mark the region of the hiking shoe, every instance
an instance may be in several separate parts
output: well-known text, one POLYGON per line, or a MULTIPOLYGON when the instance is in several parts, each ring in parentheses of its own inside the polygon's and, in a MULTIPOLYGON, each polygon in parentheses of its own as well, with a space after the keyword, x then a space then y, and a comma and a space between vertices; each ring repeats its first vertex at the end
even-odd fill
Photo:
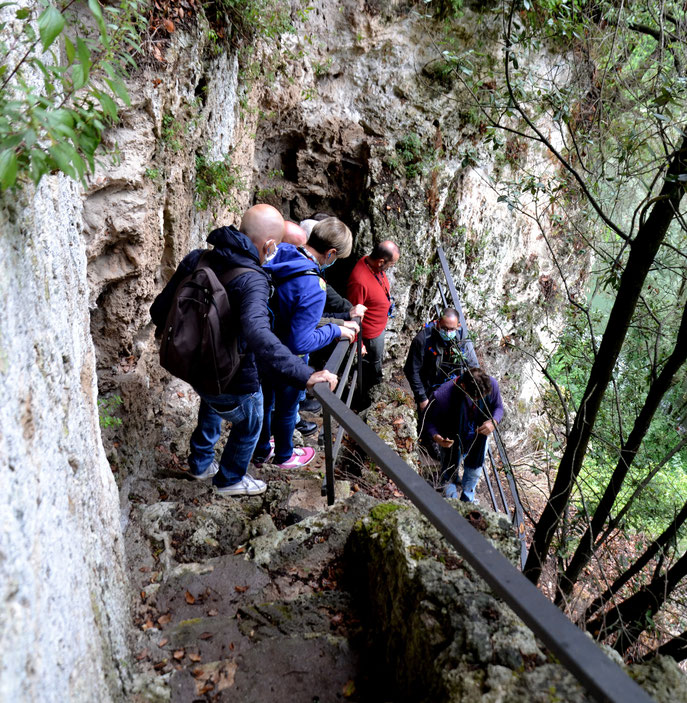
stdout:
POLYGON ((213 460, 209 466, 201 473, 197 474, 189 470, 189 475, 192 479, 197 480, 204 480, 210 478, 214 476, 218 473, 219 469, 219 465, 217 461, 213 460))
POLYGON ((291 457, 286 461, 280 464, 276 464, 277 467, 282 469, 299 468, 308 464, 315 456, 315 450, 310 447, 303 447, 301 448, 295 448, 291 457))
POLYGON ((234 484, 226 486, 215 486, 217 492, 223 495, 240 496, 249 495, 247 496, 259 495, 265 493, 267 486, 265 482, 255 478, 249 474, 245 474, 240 481, 234 484))
POLYGON ((456 484, 452 483, 447 483, 444 488, 444 497, 450 499, 458 499, 458 493, 456 484))
POLYGON ((313 413, 317 413, 321 411, 322 407, 318 400, 314 398, 307 397, 304 401, 299 404, 299 411, 313 413))
POLYGON ((308 436, 313 434, 318 431, 318 427, 316 423, 301 419, 295 426, 295 430, 298 430, 302 436, 308 436))
POLYGON ((267 457, 263 458, 257 457, 253 457, 252 464, 257 468, 262 468, 263 464, 265 463, 274 456, 274 447, 271 439, 270 450, 267 457))

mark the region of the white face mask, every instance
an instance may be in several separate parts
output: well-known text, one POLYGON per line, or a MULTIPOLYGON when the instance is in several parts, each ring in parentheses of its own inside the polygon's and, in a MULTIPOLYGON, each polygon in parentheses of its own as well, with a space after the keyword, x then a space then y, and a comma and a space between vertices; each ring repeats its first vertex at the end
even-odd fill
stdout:
POLYGON ((267 253, 265 253, 263 264, 273 260, 277 253, 277 246, 273 241, 272 246, 273 248, 271 252, 267 253))

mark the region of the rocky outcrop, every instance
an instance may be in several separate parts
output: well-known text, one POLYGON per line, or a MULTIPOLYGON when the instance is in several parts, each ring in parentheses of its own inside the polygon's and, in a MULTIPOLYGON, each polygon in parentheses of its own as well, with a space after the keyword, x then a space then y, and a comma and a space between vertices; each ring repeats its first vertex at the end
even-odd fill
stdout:
MULTIPOLYGON (((347 560, 356 573, 351 575, 367 634, 366 650, 378 654, 369 662, 381 684, 379 693, 385 700, 412 701, 448 701, 521 702, 559 700, 568 703, 592 700, 573 676, 550 655, 516 616, 498 598, 419 513, 408 505, 387 503, 376 506, 353 528, 347 560)), ((673 660, 661 657, 646 667, 637 664, 628 673, 658 701, 686 700, 687 683, 673 660)), ((506 518, 491 512, 452 500, 461 514, 515 565, 519 556, 519 547, 506 518)))
POLYGON ((36 193, 25 192, 20 200, 7 196, 0 204, 0 298, 0 518, 3 527, 0 548, 0 698, 4 700, 99 701, 119 700, 128 675, 129 596, 125 571, 117 489, 100 440, 94 350, 90 336, 85 252, 81 232, 81 201, 78 186, 64 177, 46 177, 36 193))

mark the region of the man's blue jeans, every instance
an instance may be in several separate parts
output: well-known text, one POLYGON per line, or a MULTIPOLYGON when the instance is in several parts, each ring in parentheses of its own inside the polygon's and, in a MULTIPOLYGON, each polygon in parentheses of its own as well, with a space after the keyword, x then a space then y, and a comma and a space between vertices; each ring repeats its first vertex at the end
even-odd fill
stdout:
POLYGON ((275 451, 273 462, 277 464, 288 461, 293 454, 293 435, 298 415, 298 407, 301 390, 292 386, 283 386, 277 387, 268 382, 263 380, 264 410, 262 429, 255 451, 256 460, 266 458, 270 451, 270 437, 274 435, 275 451))
POLYGON ((463 472, 461 481, 462 489, 460 500, 467 502, 473 502, 475 497, 475 491, 483 470, 483 465, 486 452, 486 443, 487 437, 483 435, 476 435, 470 446, 467 456, 463 456, 459 439, 455 440, 451 448, 440 447, 441 463, 441 472, 440 481, 442 485, 448 482, 456 483, 457 473, 463 458, 463 472))
POLYGON ((263 410, 262 392, 259 390, 252 394, 239 395, 225 394, 217 396, 209 396, 202 394, 198 417, 198 424, 191 437, 188 463, 192 473, 200 474, 210 465, 214 457, 214 448, 220 436, 222 420, 230 422, 232 427, 219 463, 220 471, 213 479, 213 483, 218 486, 233 485, 242 479, 245 474, 259 436, 262 422, 263 410))

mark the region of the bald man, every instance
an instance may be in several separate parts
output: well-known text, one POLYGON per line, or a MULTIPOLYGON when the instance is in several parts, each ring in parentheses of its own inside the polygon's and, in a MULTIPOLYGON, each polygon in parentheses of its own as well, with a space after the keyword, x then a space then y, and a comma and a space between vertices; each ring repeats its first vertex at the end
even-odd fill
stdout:
POLYGON ((367 353, 363 367, 363 385, 366 398, 361 399, 361 405, 369 405, 369 389, 382 380, 382 362, 384 350, 384 338, 387 322, 393 311, 393 302, 390 293, 390 285, 385 272, 394 266, 400 258, 400 250, 394 242, 388 240, 375 245, 371 253, 358 261, 350 275, 347 290, 347 299, 354 305, 360 304, 366 306, 367 310, 362 323, 362 334, 367 353))
MULTIPOLYGON (((262 395, 256 363, 276 381, 302 388, 310 388, 319 382, 328 382, 333 391, 337 377, 326 371, 316 372, 291 352, 271 331, 267 303, 269 295, 269 278, 261 265, 273 258, 284 235, 284 221, 280 213, 272 206, 260 204, 249 209, 242 218, 241 231, 232 226, 218 228, 211 232, 206 241, 214 247, 209 254, 209 265, 219 278, 225 280, 232 268, 246 269, 224 284, 235 321, 230 334, 238 334, 239 350, 243 357, 239 368, 221 395, 209 395, 199 392, 201 399, 197 426, 191 438, 189 460, 190 476, 197 480, 211 479, 219 494, 232 496, 257 495, 265 492, 266 484, 246 472, 261 430, 263 413, 262 395), (214 447, 220 436, 222 420, 231 421, 232 427, 219 463, 214 459, 214 447)), ((151 316, 159 331, 164 325, 179 283, 195 269, 204 250, 196 249, 183 259, 170 281, 151 307, 151 316)))

